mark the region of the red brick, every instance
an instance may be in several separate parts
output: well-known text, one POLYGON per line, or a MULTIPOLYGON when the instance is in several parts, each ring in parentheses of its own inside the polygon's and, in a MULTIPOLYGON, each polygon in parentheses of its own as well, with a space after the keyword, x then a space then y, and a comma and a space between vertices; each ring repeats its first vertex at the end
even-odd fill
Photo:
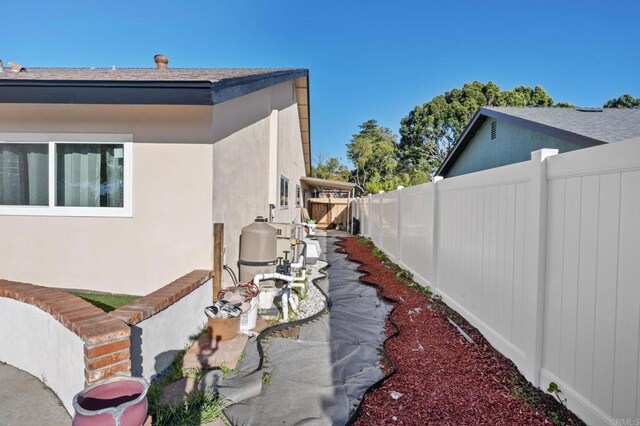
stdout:
POLYGON ((85 307, 85 308, 62 315, 61 321, 68 327, 73 323, 77 323, 92 318, 100 317, 101 316, 105 316, 104 312, 98 309, 94 309, 91 307, 85 307))
POLYGON ((126 360, 130 359, 129 349, 110 353, 100 357, 94 358, 85 358, 85 365, 87 370, 95 370, 109 366, 114 365, 126 360))
POLYGON ((84 352, 85 357, 90 358, 94 358, 102 356, 112 352, 115 352, 130 348, 130 341, 129 337, 124 339, 96 346, 92 346, 90 347, 85 345, 84 352))
POLYGON ((109 313, 108 315, 119 319, 130 325, 134 325, 140 323, 144 318, 144 312, 140 311, 141 310, 125 307, 123 307, 109 313))
POLYGON ((85 379, 87 383, 91 383, 101 379, 110 377, 120 373, 126 372, 130 372, 131 364, 130 360, 128 360, 118 364, 107 366, 107 367, 95 370, 89 370, 85 369, 85 379))
POLYGON ((130 335, 130 329, 125 323, 118 319, 110 318, 105 320, 80 327, 76 332, 85 342, 86 344, 95 345, 103 342, 107 342, 115 340, 119 340, 130 335))

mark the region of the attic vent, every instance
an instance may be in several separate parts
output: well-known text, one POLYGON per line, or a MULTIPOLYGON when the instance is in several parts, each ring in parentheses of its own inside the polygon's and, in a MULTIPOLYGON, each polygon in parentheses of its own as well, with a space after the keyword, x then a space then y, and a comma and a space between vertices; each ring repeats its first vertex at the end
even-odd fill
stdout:
POLYGON ((491 140, 493 140, 496 138, 497 122, 495 121, 494 120, 491 124, 491 140))

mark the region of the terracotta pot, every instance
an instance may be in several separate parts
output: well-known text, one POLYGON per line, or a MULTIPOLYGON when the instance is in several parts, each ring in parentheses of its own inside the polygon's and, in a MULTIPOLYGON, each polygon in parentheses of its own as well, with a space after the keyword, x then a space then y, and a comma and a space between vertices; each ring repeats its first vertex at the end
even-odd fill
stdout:
POLYGON ((73 419, 72 426, 78 426, 90 425, 95 426, 141 426, 145 420, 147 413, 147 398, 148 384, 144 378, 116 376, 95 382, 73 397, 73 406, 76 413, 73 419))
POLYGON ((208 333, 212 340, 212 341, 232 339, 238 335, 240 330, 240 316, 235 318, 230 318, 226 319, 218 318, 208 318, 208 333))

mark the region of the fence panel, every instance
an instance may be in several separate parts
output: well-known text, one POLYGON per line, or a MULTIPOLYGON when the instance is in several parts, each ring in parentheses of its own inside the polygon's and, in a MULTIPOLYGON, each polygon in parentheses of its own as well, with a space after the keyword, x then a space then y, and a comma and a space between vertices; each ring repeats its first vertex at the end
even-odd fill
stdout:
POLYGON ((437 288, 445 300, 483 332, 490 342, 514 361, 519 367, 523 367, 526 357, 525 337, 528 330, 522 327, 525 321, 523 305, 528 302, 524 297, 525 267, 525 213, 527 209, 526 191, 529 184, 531 162, 524 162, 495 169, 444 180, 437 184, 438 264, 437 288))
POLYGON ((434 183, 429 183, 403 189, 398 193, 401 200, 400 233, 399 247, 401 254, 400 262, 402 266, 413 271, 415 280, 422 284, 435 285, 435 276, 431 266, 433 258, 433 209, 434 183))
POLYGON ((396 190, 382 194, 382 208, 383 212, 382 229, 382 248, 390 257, 394 261, 398 261, 398 224, 399 226, 398 218, 399 198, 398 193, 401 192, 396 190))
POLYGON ((380 247, 382 246, 382 241, 381 237, 382 231, 382 213, 381 202, 382 194, 371 195, 370 204, 370 226, 369 230, 370 234, 370 237, 377 246, 380 247))
POLYGON ((639 391, 640 375, 640 286, 638 282, 640 269, 640 144, 611 144, 560 155, 547 160, 548 192, 548 210, 544 350, 541 377, 543 387, 552 381, 558 383, 572 410, 588 423, 608 423, 610 419, 635 419, 640 417, 639 391))

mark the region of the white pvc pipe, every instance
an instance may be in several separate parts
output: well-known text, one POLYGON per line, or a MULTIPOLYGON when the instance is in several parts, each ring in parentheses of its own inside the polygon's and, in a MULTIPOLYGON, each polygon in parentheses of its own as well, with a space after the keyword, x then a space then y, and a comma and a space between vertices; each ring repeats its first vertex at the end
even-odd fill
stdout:
POLYGON ((279 280, 286 281, 290 283, 294 281, 294 277, 277 273, 269 273, 265 274, 259 274, 255 276, 254 275, 253 284, 258 285, 260 281, 275 279, 279 280))
POLYGON ((288 304, 288 291, 284 291, 281 297, 282 306, 283 318, 283 322, 288 322, 289 317, 288 313, 289 309, 288 304))
POLYGON ((300 255, 297 263, 291 263, 291 265, 290 265, 292 269, 300 269, 303 267, 304 263, 304 256, 302 255, 300 255))

